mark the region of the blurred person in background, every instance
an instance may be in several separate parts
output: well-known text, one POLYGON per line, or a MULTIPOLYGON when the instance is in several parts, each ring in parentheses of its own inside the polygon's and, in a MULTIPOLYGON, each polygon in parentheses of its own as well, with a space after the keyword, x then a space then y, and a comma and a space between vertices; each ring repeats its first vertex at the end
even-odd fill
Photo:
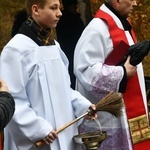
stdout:
POLYGON ((75 80, 76 80, 75 76, 73 72, 73 61, 74 51, 76 44, 78 40, 81 35, 82 32, 85 27, 83 22, 78 11, 78 1, 76 0, 62 0, 63 7, 62 16, 61 15, 60 20, 58 23, 57 28, 56 26, 57 39, 60 44, 60 45, 62 49, 66 55, 69 61, 69 72, 71 79, 71 86, 74 90, 75 88, 75 80))
POLYGON ((12 96, 9 92, 8 88, 5 82, 1 79, 0 82, 0 133, 1 131, 0 136, 0 150, 2 150, 3 142, 2 136, 1 136, 3 132, 3 130, 7 125, 11 119, 14 113, 15 109, 15 104, 14 100, 12 96))

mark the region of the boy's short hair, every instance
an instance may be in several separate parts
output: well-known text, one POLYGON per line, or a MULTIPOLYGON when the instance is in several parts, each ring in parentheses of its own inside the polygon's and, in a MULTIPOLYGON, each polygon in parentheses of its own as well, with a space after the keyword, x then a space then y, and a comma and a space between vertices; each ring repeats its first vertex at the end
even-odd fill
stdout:
POLYGON ((47 0, 26 0, 25 2, 26 10, 29 16, 30 15, 32 14, 32 9, 31 9, 34 4, 38 5, 40 8, 44 8, 45 4, 46 4, 47 0))

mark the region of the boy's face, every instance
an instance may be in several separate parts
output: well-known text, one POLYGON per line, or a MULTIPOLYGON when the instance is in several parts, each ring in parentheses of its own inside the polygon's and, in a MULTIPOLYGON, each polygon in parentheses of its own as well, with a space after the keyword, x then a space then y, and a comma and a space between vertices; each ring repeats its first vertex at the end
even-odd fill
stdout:
POLYGON ((60 8, 60 4, 59 0, 47 0, 47 2, 44 7, 45 8, 41 8, 37 5, 33 5, 32 8, 32 12, 33 10, 32 16, 37 23, 39 25, 45 29, 55 28, 56 27, 59 20, 62 15, 62 14, 59 8, 60 8))

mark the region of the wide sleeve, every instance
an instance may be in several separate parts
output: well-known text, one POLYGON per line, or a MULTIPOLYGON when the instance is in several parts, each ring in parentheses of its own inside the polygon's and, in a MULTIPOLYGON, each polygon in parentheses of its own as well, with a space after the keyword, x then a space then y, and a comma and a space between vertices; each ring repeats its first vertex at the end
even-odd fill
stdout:
POLYGON ((122 79, 124 74, 123 67, 119 66, 111 66, 104 64, 105 60, 109 54, 112 50, 113 46, 112 47, 112 42, 110 38, 110 33, 109 35, 108 29, 104 22, 97 18, 98 19, 94 19, 84 31, 79 40, 77 44, 75 49, 74 62, 74 72, 78 80, 85 90, 93 94, 99 99, 101 94, 105 94, 110 91, 118 91, 119 87, 119 85, 122 79))
POLYGON ((89 108, 91 104, 91 102, 83 96, 77 91, 75 90, 71 90, 72 96, 72 103, 76 117, 78 117, 85 113, 89 108))
POLYGON ((15 100, 15 112, 8 126, 10 130, 10 133, 12 137, 18 146, 25 146, 26 148, 30 148, 35 142, 42 139, 52 130, 52 126, 43 118, 36 114, 36 113, 32 108, 32 106, 28 97, 27 91, 26 89, 28 84, 29 76, 27 64, 26 60, 21 52, 11 47, 8 46, 4 48, 4 49, 1 56, 1 75, 4 80, 9 88, 10 92, 14 98, 15 100), (24 143, 21 142, 24 141, 24 143))
POLYGON ((0 131, 2 131, 8 123, 12 117, 14 113, 15 107, 15 105, 13 97, 7 92, 0 92, 0 131))

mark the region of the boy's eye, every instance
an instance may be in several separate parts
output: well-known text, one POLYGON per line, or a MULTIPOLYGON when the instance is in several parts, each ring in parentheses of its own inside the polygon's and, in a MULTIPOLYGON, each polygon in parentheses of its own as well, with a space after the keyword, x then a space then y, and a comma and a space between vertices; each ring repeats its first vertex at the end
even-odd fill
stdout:
POLYGON ((50 9, 55 10, 57 8, 55 7, 50 7, 50 9))
POLYGON ((59 8, 58 7, 57 5, 56 5, 52 6, 49 8, 54 10, 59 8))

